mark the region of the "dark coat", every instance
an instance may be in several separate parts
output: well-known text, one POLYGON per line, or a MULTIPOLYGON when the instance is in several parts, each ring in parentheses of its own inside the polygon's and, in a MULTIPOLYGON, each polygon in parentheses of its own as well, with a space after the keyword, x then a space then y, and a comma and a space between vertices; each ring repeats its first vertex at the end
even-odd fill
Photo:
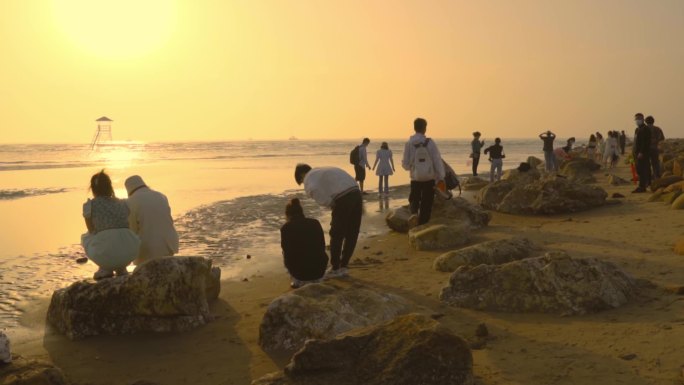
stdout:
POLYGON ((636 157, 640 153, 647 156, 650 152, 651 142, 651 134, 650 129, 647 125, 643 124, 636 129, 635 133, 635 137, 633 147, 633 153, 636 157))
POLYGON ((319 279, 323 277, 328 263, 328 256, 325 250, 325 240, 323 230, 319 221, 315 219, 301 216, 292 219, 281 227, 281 245, 284 259, 284 263, 290 274, 296 279, 306 281, 319 279))

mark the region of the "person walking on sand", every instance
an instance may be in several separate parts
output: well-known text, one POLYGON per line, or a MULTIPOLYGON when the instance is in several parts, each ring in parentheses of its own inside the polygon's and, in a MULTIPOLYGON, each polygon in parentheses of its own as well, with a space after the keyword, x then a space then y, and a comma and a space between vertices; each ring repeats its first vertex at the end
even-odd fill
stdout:
POLYGON ((328 256, 325 250, 325 241, 323 229, 319 221, 315 219, 305 217, 304 212, 299 199, 293 198, 288 203, 285 210, 286 222, 280 229, 281 237, 281 246, 285 265, 291 277, 291 288, 297 288, 310 283, 319 282, 324 275, 328 262, 328 256))
POLYGON ((596 153, 596 157, 594 160, 599 164, 601 164, 603 160, 604 156, 605 148, 606 144, 602 134, 600 132, 596 132, 597 144, 598 152, 596 153))
POLYGON ((343 277, 348 275, 348 265, 356 246, 360 229, 362 212, 362 195, 354 178, 343 170, 335 167, 312 168, 307 164, 300 163, 295 168, 294 177, 298 185, 304 184, 305 193, 321 205, 332 209, 332 217, 330 231, 330 246, 331 268, 327 274, 328 277, 343 277))
POLYGON ((618 154, 618 139, 616 133, 617 132, 609 131, 606 138, 602 164, 604 168, 612 168, 617 160, 618 154))
POLYGON ((624 131, 625 130, 622 130, 619 136, 619 143, 621 154, 622 155, 626 154, 625 153, 626 141, 626 135, 624 131))
POLYGON ((471 143, 471 153, 470 157, 472 158, 472 168, 473 176, 478 176, 477 171, 481 153, 481 150, 485 143, 484 140, 480 141, 481 133, 478 131, 473 132, 473 139, 471 143))
POLYGON ((379 178, 378 194, 382 195, 384 192, 385 196, 389 194, 389 183, 388 185, 389 176, 394 174, 395 169, 392 152, 388 147, 388 142, 382 142, 381 147, 376 154, 376 159, 372 168, 374 170, 376 170, 376 174, 379 178), (384 182, 384 188, 383 185, 383 180, 384 182))
POLYGON ((370 138, 364 138, 362 142, 358 147, 358 163, 354 165, 355 173, 355 179, 358 183, 362 194, 365 194, 364 187, 364 183, 366 176, 366 168, 371 169, 367 156, 367 147, 370 142, 370 138))
POLYGON ((117 277, 128 274, 126 267, 137 257, 140 245, 140 239, 134 232, 130 230, 128 220, 129 210, 125 202, 115 197, 111 181, 108 175, 103 170, 91 177, 90 186, 94 199, 89 199, 83 205, 83 215, 88 232, 81 236, 81 243, 88 258, 100 267, 93 277, 96 280, 112 277, 116 271, 117 277))
POLYGON ((634 137, 633 152, 633 158, 635 159, 637 172, 639 180, 639 185, 632 193, 646 193, 646 188, 650 185, 651 177, 650 154, 651 142, 651 135, 649 127, 645 124, 644 115, 638 112, 635 116, 635 122, 637 126, 634 137))
POLYGON ((141 243, 136 265, 140 264, 148 260, 160 257, 171 256, 179 252, 179 238, 175 228, 168 199, 165 195, 148 187, 140 176, 134 175, 126 179, 125 184, 128 195, 126 203, 130 211, 128 218, 130 229, 140 237, 141 243))
POLYGON ((648 126, 651 133, 650 154, 650 160, 652 171, 653 178, 660 178, 661 174, 661 171, 659 155, 659 145, 665 138, 662 129, 659 127, 654 125, 655 120, 651 115, 645 118, 645 122, 648 126))
POLYGON ((445 171, 441 155, 434 140, 426 137, 427 121, 422 118, 415 118, 414 123, 414 133, 405 144, 401 167, 410 172, 410 183, 409 206, 412 215, 408 218, 409 228, 424 224, 430 221, 435 192, 434 189, 437 184, 444 185, 445 171))
POLYGON ((587 145, 586 152, 587 158, 593 160, 595 159, 595 155, 597 144, 596 136, 593 134, 591 134, 587 145))
POLYGON ((556 137, 556 135, 549 130, 542 133, 538 136, 543 142, 543 149, 545 161, 545 167, 547 172, 555 172, 557 169, 556 158, 554 152, 553 144, 556 137))
POLYGON ((484 150, 484 154, 489 154, 489 158, 491 162, 490 175, 490 182, 498 181, 501 179, 502 171, 503 158, 505 158, 505 154, 503 152, 503 147, 500 145, 501 141, 500 137, 495 139, 495 144, 491 146, 484 150))

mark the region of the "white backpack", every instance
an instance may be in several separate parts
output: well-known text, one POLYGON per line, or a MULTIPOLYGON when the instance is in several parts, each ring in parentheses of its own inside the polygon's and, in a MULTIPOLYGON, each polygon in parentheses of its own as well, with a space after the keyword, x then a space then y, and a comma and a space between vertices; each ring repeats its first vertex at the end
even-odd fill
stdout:
POLYGON ((411 166, 411 171, 412 179, 416 181, 425 181, 434 180, 434 169, 432 160, 427 147, 428 143, 430 139, 428 137, 424 142, 414 145, 416 149, 411 166))

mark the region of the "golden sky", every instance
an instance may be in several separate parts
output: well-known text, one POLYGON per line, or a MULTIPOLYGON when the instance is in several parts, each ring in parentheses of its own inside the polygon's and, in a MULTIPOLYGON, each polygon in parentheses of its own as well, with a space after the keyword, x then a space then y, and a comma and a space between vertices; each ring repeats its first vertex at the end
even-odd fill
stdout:
POLYGON ((0 0, 0 143, 31 142, 89 142, 95 128, 94 120, 103 115, 113 118, 114 139, 152 141, 260 139, 285 139, 292 135, 302 139, 379 137, 402 138, 412 133, 412 120, 419 115, 427 119, 429 136, 448 138, 467 137, 476 129, 486 137, 531 137, 549 128, 561 136, 588 137, 590 133, 617 129, 632 133, 634 112, 652 114, 667 137, 684 137, 684 1, 678 0, 449 0, 271 0, 0 0))

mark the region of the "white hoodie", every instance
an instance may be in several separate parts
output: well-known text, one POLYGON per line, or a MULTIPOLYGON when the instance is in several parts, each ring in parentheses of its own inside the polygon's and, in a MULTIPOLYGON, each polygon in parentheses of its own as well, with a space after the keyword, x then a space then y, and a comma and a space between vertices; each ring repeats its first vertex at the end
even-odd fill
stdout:
MULTIPOLYGON (((406 171, 411 171, 411 165, 415 156, 416 148, 415 146, 419 144, 424 143, 426 139, 425 134, 417 133, 410 137, 408 142, 405 145, 402 162, 402 166, 406 171)), ((435 173, 434 179, 437 181, 445 179, 445 171, 441 156, 436 144, 432 138, 430 138, 427 148, 433 163, 433 169, 435 173)), ((412 174, 410 179, 414 180, 414 176, 412 174)))

